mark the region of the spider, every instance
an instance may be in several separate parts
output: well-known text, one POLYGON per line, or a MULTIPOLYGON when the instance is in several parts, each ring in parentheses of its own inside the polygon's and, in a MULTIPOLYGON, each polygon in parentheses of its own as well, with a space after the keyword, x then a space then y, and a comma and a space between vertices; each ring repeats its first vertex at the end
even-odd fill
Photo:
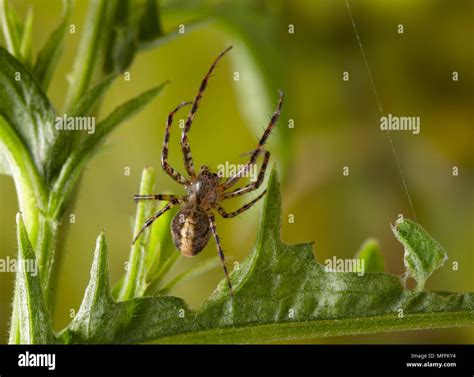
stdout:
POLYGON ((166 125, 161 157, 161 166, 168 175, 177 182, 183 185, 188 195, 180 196, 166 194, 138 195, 134 196, 135 201, 150 200, 167 201, 168 203, 150 218, 146 222, 132 241, 133 245, 147 227, 151 226, 154 221, 174 206, 178 205, 182 207, 171 222, 171 231, 174 244, 183 256, 190 257, 197 255, 207 244, 212 232, 231 295, 233 296, 233 291, 225 261, 224 254, 217 231, 214 213, 215 209, 223 218, 232 218, 247 210, 265 195, 266 189, 254 199, 239 209, 230 213, 225 211, 220 205, 221 201, 240 196, 258 189, 262 184, 270 157, 270 152, 262 149, 279 117, 283 102, 283 92, 279 93, 279 101, 266 129, 257 146, 250 154, 249 162, 242 167, 236 174, 226 179, 211 171, 204 164, 196 174, 191 151, 188 136, 195 115, 211 74, 219 61, 232 47, 232 45, 219 54, 202 81, 196 96, 193 102, 182 102, 168 115, 166 125), (184 126, 181 139, 181 147, 184 158, 184 164, 188 177, 184 177, 168 163, 168 145, 173 117, 182 107, 193 104, 184 126), (264 154, 263 162, 256 180, 242 187, 231 190, 243 175, 256 162, 258 155, 264 154))

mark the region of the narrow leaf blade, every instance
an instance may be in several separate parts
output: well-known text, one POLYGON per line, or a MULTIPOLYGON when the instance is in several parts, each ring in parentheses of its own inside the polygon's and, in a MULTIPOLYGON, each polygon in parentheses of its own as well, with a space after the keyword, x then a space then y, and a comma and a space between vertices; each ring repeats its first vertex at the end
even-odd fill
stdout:
POLYGON ((20 58, 20 46, 21 30, 20 26, 16 21, 16 15, 8 0, 0 0, 0 7, 1 23, 3 27, 3 32, 4 36, 7 46, 8 50, 11 54, 17 58, 20 58))
POLYGON ((20 54, 22 63, 31 68, 33 52, 32 50, 33 20, 33 8, 30 6, 28 9, 28 11, 24 26, 20 44, 20 54))
MULTIPOLYGON (((150 236, 150 232, 144 232, 131 247, 127 269, 118 299, 120 301, 130 300, 132 298, 142 296, 146 288, 146 260, 150 236)), ((133 233, 134 236, 140 231, 146 220, 152 216, 156 207, 153 201, 142 201, 137 203, 137 208, 133 233)), ((148 195, 152 193, 155 184, 156 174, 153 168, 148 167, 143 170, 139 193, 141 195, 148 195)))
POLYGON ((17 273, 16 290, 19 294, 18 302, 20 310, 19 314, 20 332, 20 342, 23 344, 45 344, 52 343, 54 339, 51 318, 45 303, 41 286, 39 271, 36 258, 26 231, 21 214, 17 214, 17 232, 19 255, 17 263, 21 263, 22 266, 17 273))
POLYGON ((66 96, 65 105, 65 112, 68 113, 74 108, 90 86, 93 75, 94 60, 98 59, 100 38, 101 34, 105 32, 106 23, 104 21, 106 14, 107 2, 104 0, 99 0, 95 1, 91 1, 89 5, 86 21, 80 43, 76 59, 74 63, 72 75, 68 92, 66 96))
POLYGON ((72 153, 64 164, 60 173, 56 181, 54 182, 48 205, 49 210, 53 216, 59 216, 59 213, 64 209, 62 205, 66 199, 71 193, 75 183, 79 177, 86 163, 97 150, 98 146, 102 144, 110 133, 120 124, 138 112, 154 98, 163 88, 165 84, 159 86, 149 90, 123 104, 117 108, 108 116, 96 126, 96 132, 88 137, 83 143, 80 148, 72 153))
POLYGON ((92 342, 95 336, 100 329, 100 324, 106 319, 107 313, 112 305, 113 301, 110 291, 108 265, 107 245, 106 244, 104 233, 102 232, 97 239, 93 262, 91 269, 89 283, 79 310, 74 319, 68 327, 71 332, 81 334, 82 337, 91 339, 92 342))
POLYGON ((107 91, 115 80, 117 76, 115 75, 111 75, 103 80, 95 86, 88 91, 81 99, 73 111, 71 116, 84 116, 90 113, 94 108, 102 99, 107 91))
POLYGON ((55 67, 56 67, 63 49, 65 38, 72 9, 72 0, 64 0, 64 10, 61 22, 49 37, 46 43, 40 51, 33 70, 42 88, 46 91, 50 84, 55 67))

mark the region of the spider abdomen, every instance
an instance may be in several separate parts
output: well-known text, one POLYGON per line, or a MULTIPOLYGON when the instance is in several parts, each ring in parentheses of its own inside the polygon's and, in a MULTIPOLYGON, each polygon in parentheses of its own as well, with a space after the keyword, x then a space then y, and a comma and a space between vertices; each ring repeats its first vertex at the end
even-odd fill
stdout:
POLYGON ((171 222, 171 231, 174 245, 178 248, 182 255, 189 257, 195 256, 205 247, 209 240, 211 232, 210 233, 209 219, 204 210, 197 206, 186 206, 178 212, 171 222))

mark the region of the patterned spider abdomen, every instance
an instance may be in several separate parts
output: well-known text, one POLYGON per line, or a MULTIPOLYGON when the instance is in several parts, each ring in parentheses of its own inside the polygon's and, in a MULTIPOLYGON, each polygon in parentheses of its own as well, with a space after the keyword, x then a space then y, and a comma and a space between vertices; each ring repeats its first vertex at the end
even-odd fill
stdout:
POLYGON ((189 257, 197 255, 207 244, 211 235, 208 216, 202 209, 197 206, 186 206, 179 211, 173 219, 171 225, 171 231, 174 245, 178 248, 182 255, 189 257))

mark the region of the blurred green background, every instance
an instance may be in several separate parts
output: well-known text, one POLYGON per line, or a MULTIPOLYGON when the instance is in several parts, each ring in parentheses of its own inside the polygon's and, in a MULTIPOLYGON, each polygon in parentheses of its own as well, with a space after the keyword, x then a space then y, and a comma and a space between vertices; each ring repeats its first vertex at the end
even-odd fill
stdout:
MULTIPOLYGON (((278 87, 286 93, 283 115, 268 145, 283 177, 283 219, 295 215, 295 223, 283 222, 282 237, 288 244, 315 240, 314 255, 320 263, 333 256, 350 259, 367 236, 379 239, 388 272, 400 274, 404 271, 402 246, 396 241, 389 227, 400 213, 413 217, 387 135, 379 129, 379 109, 344 0, 286 1, 162 1, 161 15, 164 29, 171 31, 205 13, 207 21, 162 45, 137 56, 130 70, 131 82, 117 81, 107 96, 100 113, 105 114, 123 101, 167 79, 172 81, 157 100, 111 135, 107 147, 91 162, 82 179, 75 207, 66 213, 65 222, 73 212, 77 222, 68 226, 56 295, 55 328, 62 329, 70 320, 70 309, 78 310, 87 283, 95 239, 104 227, 109 247, 112 284, 123 274, 132 236, 130 224, 135 208, 132 196, 137 193, 142 167, 152 166, 160 170, 160 152, 166 115, 179 102, 192 99, 206 71, 219 52, 231 43, 235 47, 218 66, 202 101, 190 137, 196 164, 243 163, 242 153, 252 150, 276 103, 278 87), (341 174, 344 166, 351 168, 349 177, 341 174), (350 72, 350 81, 343 81, 343 71, 350 72), (131 176, 124 175, 124 167, 131 167, 131 176), (289 23, 294 25, 294 34, 288 34, 289 23), (288 128, 289 119, 294 119, 294 128, 288 128), (241 81, 233 81, 236 70, 241 81)), ((421 117, 421 134, 391 133, 419 222, 446 248, 450 260, 427 281, 427 290, 474 291, 473 267, 474 239, 473 101, 474 97, 473 1, 352 0, 350 5, 384 113, 421 117), (459 166, 459 177, 452 176, 452 166, 459 166), (459 261, 459 271, 452 271, 451 262, 459 261), (452 81, 453 70, 459 72, 459 82, 452 81), (398 34, 398 24, 404 24, 404 34, 398 34)), ((474 330, 462 328, 307 340, 311 343, 473 343, 474 330)), ((250 251, 255 239, 261 205, 232 220, 217 220, 228 262, 241 261, 250 251)), ((62 106, 88 3, 78 0, 71 21, 77 26, 77 34, 68 34, 65 51, 48 93, 58 110, 62 106)), ((18 209, 12 178, 0 175, 0 258, 16 257, 15 216, 18 209)), ((34 6, 34 47, 40 49, 62 13, 60 0, 12 1, 18 13, 24 17, 29 4, 34 6)), ((196 308, 214 289, 223 276, 220 267, 172 292, 196 308)), ((9 272, 0 274, 0 342, 6 342, 14 275, 9 272)), ((174 274, 217 254, 213 242, 197 257, 180 261, 174 274)), ((183 193, 182 188, 159 170, 156 191, 162 193, 183 193)), ((178 143, 179 132, 176 124, 171 139, 170 162, 184 172, 178 143)), ((229 211, 250 198, 226 204, 229 211)))

